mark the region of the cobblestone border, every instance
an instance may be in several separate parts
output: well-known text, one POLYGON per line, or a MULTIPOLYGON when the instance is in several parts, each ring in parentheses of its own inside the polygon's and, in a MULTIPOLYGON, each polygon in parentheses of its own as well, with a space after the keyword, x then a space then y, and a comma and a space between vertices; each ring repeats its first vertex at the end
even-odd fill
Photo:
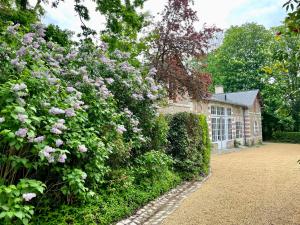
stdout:
POLYGON ((199 181, 185 182, 177 187, 171 190, 162 196, 155 200, 149 203, 140 209, 133 215, 117 223, 116 225, 158 225, 180 205, 181 201, 187 197, 187 195, 195 191, 211 176, 211 171, 208 176, 199 181))

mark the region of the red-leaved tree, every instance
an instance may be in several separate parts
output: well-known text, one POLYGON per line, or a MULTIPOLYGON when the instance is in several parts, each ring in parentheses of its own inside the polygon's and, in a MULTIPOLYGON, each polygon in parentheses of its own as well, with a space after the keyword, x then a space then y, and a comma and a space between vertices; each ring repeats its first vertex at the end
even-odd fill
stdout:
POLYGON ((152 65, 157 69, 157 74, 156 79, 166 85, 168 90, 170 99, 175 99, 179 95, 184 95, 189 94, 190 97, 198 99, 208 96, 208 87, 211 83, 211 78, 209 74, 196 70, 189 66, 189 62, 198 60, 206 54, 215 35, 220 29, 213 27, 206 27, 205 25, 201 31, 196 31, 194 24, 198 19, 196 12, 191 8, 192 2, 191 0, 169 0, 163 12, 161 21, 156 24, 154 31, 158 38, 154 42, 152 47, 150 57, 152 65))

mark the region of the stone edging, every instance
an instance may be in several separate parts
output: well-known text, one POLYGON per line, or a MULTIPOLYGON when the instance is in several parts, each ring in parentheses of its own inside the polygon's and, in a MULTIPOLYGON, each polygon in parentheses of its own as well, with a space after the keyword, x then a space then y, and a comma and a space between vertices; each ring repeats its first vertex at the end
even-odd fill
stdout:
POLYGON ((200 181, 185 182, 177 187, 171 190, 157 199, 152 201, 140 209, 133 215, 117 223, 116 225, 158 225, 179 206, 182 200, 186 198, 188 194, 192 193, 198 189, 211 175, 210 171, 209 175, 204 178, 200 181))

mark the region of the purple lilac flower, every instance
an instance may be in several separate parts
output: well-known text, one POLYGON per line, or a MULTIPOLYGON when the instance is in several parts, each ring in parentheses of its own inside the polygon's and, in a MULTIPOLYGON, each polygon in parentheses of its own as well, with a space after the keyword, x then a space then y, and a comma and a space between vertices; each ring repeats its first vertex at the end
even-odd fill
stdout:
POLYGON ((128 72, 129 73, 134 71, 135 70, 134 67, 132 67, 128 62, 124 62, 119 65, 121 69, 125 72, 128 72))
POLYGON ((61 156, 60 154, 57 160, 57 161, 61 163, 65 163, 65 161, 67 158, 66 154, 61 154, 61 156))
POLYGON ((15 67, 19 72, 23 70, 25 67, 25 66, 27 63, 23 61, 19 61, 19 59, 17 58, 12 60, 11 59, 11 64, 15 66, 15 67))
POLYGON ((73 108, 68 108, 70 109, 66 109, 65 112, 66 117, 72 117, 76 116, 76 114, 73 108))
POLYGON ((5 119, 4 117, 0 117, 0 123, 2 123, 6 120, 5 119))
POLYGON ((157 69, 155 68, 151 68, 149 71, 148 75, 151 76, 155 76, 157 72, 157 69))
POLYGON ((125 125, 118 125, 116 131, 117 129, 117 132, 121 134, 126 131, 127 131, 125 127, 123 126, 125 125))
POLYGON ((78 148, 79 151, 83 153, 88 151, 88 150, 85 145, 79 145, 78 148))
POLYGON ((65 112, 66 111, 59 108, 52 107, 49 111, 49 113, 53 115, 64 114, 65 112))
POLYGON ((28 116, 24 114, 18 114, 17 116, 19 121, 23 123, 27 120, 25 119, 28 119, 28 116))
POLYGON ((26 49, 23 45, 16 53, 17 56, 20 57, 24 56, 26 53, 26 49))
POLYGON ((132 94, 132 97, 137 100, 144 100, 144 99, 143 95, 139 94, 132 94))
POLYGON ((19 137, 23 137, 22 138, 26 137, 28 130, 27 128, 20 128, 19 130, 15 132, 15 135, 19 137))
POLYGON ((115 80, 111 78, 107 78, 105 79, 108 84, 112 84, 114 81, 115 80))
POLYGON ((18 28, 20 25, 21 24, 14 24, 16 25, 10 26, 8 27, 7 30, 10 34, 16 35, 17 32, 16 32, 18 28))
POLYGON ((56 121, 59 123, 64 124, 65 122, 65 120, 64 119, 60 119, 56 121))
POLYGON ((99 47, 100 47, 101 50, 105 52, 105 50, 106 52, 108 48, 108 44, 104 42, 102 42, 99 47))
POLYGON ((42 149, 41 154, 47 158, 48 158, 52 155, 50 154, 54 152, 57 150, 49 146, 45 146, 43 150, 42 149))
POLYGON ((51 133, 58 134, 56 135, 62 134, 62 131, 56 128, 52 127, 50 131, 51 133))
POLYGON ((33 40, 33 37, 36 35, 33 33, 28 33, 24 35, 23 39, 23 43, 26 44, 31 44, 33 40))
POLYGON ((139 121, 136 119, 131 119, 131 122, 134 126, 138 126, 139 125, 139 121))
POLYGON ((40 46, 38 42, 33 42, 33 48, 38 49, 40 46))
POLYGON ((35 138, 34 137, 33 142, 38 143, 42 142, 43 140, 44 142, 45 136, 39 136, 35 138))
POLYGON ((159 87, 155 85, 151 85, 151 90, 154 91, 158 91, 159 87))
POLYGON ((55 142, 56 147, 61 147, 59 146, 63 145, 64 142, 60 139, 57 139, 55 142))
POLYGON ((20 84, 15 84, 12 88, 12 90, 16 92, 19 91, 23 90, 27 88, 26 84, 22 83, 20 84))
POLYGON ((60 122, 56 123, 51 127, 54 128, 61 130, 65 130, 68 128, 62 123, 58 123, 60 122))
POLYGON ((30 201, 31 199, 36 197, 36 194, 34 193, 24 193, 22 196, 25 201, 30 201))
POLYGON ((76 89, 72 87, 67 87, 66 91, 67 89, 67 92, 71 93, 76 91, 76 89))
POLYGON ((151 100, 155 100, 156 98, 153 94, 149 93, 148 92, 147 97, 151 100))

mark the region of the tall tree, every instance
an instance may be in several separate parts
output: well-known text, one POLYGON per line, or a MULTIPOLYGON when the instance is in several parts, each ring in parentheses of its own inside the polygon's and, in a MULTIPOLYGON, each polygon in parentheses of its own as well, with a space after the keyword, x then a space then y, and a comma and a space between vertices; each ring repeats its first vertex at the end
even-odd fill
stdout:
POLYGON ((192 69, 189 65, 189 61, 197 59, 205 54, 210 45, 210 41, 214 36, 215 32, 220 30, 214 27, 205 27, 200 31, 196 31, 194 24, 198 19, 196 13, 192 8, 192 0, 169 0, 163 12, 161 21, 156 24, 154 34, 157 38, 152 44, 150 55, 152 65, 158 70, 156 78, 159 81, 167 85, 169 93, 169 97, 172 99, 176 98, 177 94, 183 94, 188 93, 191 97, 196 98, 206 97, 208 88, 211 81, 209 74, 200 72, 192 69))
POLYGON ((223 43, 219 48, 209 55, 208 60, 208 71, 213 74, 214 83, 223 85, 226 91, 239 91, 253 89, 263 89, 261 80, 263 73, 260 69, 270 61, 271 55, 270 51, 268 51, 273 37, 272 32, 260 25, 253 23, 248 23, 241 26, 233 26, 226 31, 223 43))

